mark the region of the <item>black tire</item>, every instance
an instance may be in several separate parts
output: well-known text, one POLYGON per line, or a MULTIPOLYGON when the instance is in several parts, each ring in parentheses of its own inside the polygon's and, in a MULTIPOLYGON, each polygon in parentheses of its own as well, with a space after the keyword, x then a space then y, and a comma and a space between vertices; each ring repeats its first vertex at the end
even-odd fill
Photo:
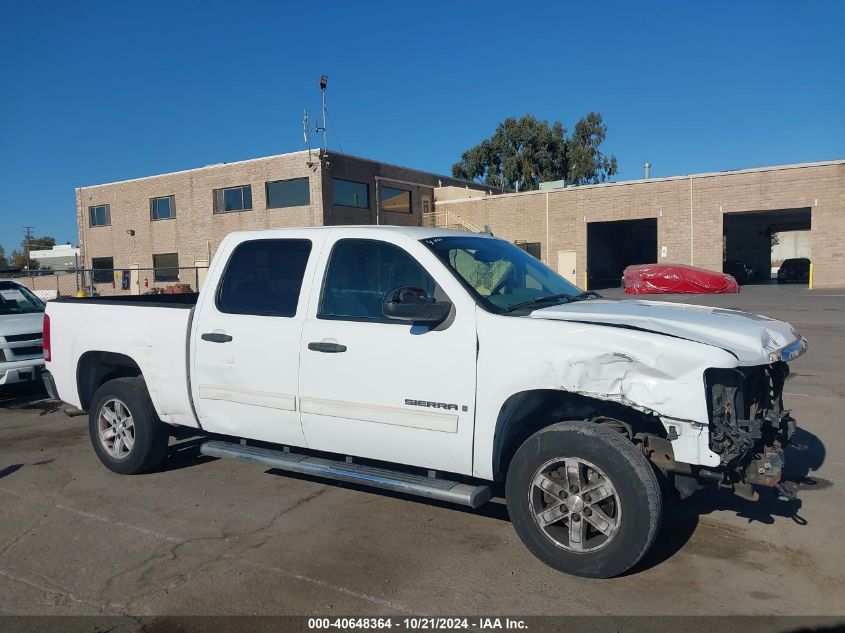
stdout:
MULTIPOLYGON (((661 488, 650 463, 627 438, 615 431, 592 422, 566 421, 544 428, 530 437, 520 446, 509 466, 506 483, 506 498, 512 523, 521 540, 534 555, 549 566, 572 575, 595 578, 608 578, 622 574, 636 564, 651 547, 659 530, 663 512, 661 488), (544 503, 532 500, 532 495, 544 494, 533 485, 535 476, 545 464, 562 458, 576 459, 592 464, 600 470, 615 490, 615 496, 609 497, 612 511, 617 513, 618 527, 611 538, 597 531, 589 518, 587 528, 599 544, 594 551, 573 551, 565 543, 557 542, 535 521, 532 503, 544 503)), ((567 515, 545 529, 564 530, 563 534, 568 534, 568 526, 573 517, 583 521, 587 511, 577 512, 564 504, 560 506, 567 515)))
POLYGON ((137 474, 154 469, 163 461, 167 454, 169 438, 168 426, 159 420, 149 396, 144 380, 139 377, 125 377, 111 380, 101 385, 94 395, 89 412, 89 433, 95 452, 102 463, 110 470, 117 473, 127 475, 137 474), (130 413, 133 423, 134 443, 122 459, 111 454, 100 438, 100 418, 103 407, 117 399, 130 413))

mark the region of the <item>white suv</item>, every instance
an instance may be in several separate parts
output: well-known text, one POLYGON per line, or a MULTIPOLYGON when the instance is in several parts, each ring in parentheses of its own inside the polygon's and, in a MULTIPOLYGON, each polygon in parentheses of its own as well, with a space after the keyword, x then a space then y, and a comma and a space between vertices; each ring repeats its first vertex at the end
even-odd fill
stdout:
POLYGON ((42 345, 42 324, 45 305, 39 298, 26 288, 12 281, 0 279, 0 386, 39 379, 44 363, 42 345))

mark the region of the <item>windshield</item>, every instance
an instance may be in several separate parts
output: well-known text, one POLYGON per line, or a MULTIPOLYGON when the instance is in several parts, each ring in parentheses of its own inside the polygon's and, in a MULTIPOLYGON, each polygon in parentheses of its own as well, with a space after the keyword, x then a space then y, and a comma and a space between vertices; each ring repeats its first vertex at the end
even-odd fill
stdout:
MULTIPOLYGON (((581 291, 527 252, 503 240, 469 235, 465 237, 435 237, 422 240, 450 269, 484 307, 495 312, 504 312, 517 305, 548 297, 548 304, 580 296, 581 291)), ((542 306, 542 300, 536 306, 542 306)))
POLYGON ((45 305, 39 298, 26 288, 14 283, 8 282, 6 283, 0 283, 0 315, 44 312, 45 305))

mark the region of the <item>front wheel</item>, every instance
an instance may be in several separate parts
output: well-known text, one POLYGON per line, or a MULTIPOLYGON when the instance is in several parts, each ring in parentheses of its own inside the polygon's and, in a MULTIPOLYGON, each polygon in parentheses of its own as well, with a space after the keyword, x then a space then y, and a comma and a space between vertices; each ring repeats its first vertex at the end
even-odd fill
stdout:
POLYGON ((89 413, 89 432, 94 449, 101 462, 111 471, 121 474, 136 474, 150 470, 159 465, 166 456, 169 438, 167 427, 158 418, 142 377, 126 377, 111 380, 103 384, 95 393, 89 413))
POLYGON ((517 451, 509 467, 506 484, 506 494, 509 512, 516 532, 529 550, 549 566, 567 573, 584 577, 607 578, 621 574, 637 563, 653 544, 662 519, 662 498, 659 483, 648 461, 629 440, 615 431, 591 422, 560 422, 530 436, 517 451))

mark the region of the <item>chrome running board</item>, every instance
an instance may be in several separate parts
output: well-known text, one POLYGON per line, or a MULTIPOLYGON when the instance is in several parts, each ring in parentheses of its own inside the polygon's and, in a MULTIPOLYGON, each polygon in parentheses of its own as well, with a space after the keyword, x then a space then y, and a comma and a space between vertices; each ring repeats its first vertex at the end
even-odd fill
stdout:
POLYGON ((490 500, 492 493, 489 486, 467 484, 434 477, 369 466, 348 461, 340 461, 310 456, 293 452, 275 450, 214 440, 206 442, 200 448, 201 453, 208 456, 222 458, 232 458, 263 465, 278 469, 353 483, 444 501, 476 508, 490 500))

